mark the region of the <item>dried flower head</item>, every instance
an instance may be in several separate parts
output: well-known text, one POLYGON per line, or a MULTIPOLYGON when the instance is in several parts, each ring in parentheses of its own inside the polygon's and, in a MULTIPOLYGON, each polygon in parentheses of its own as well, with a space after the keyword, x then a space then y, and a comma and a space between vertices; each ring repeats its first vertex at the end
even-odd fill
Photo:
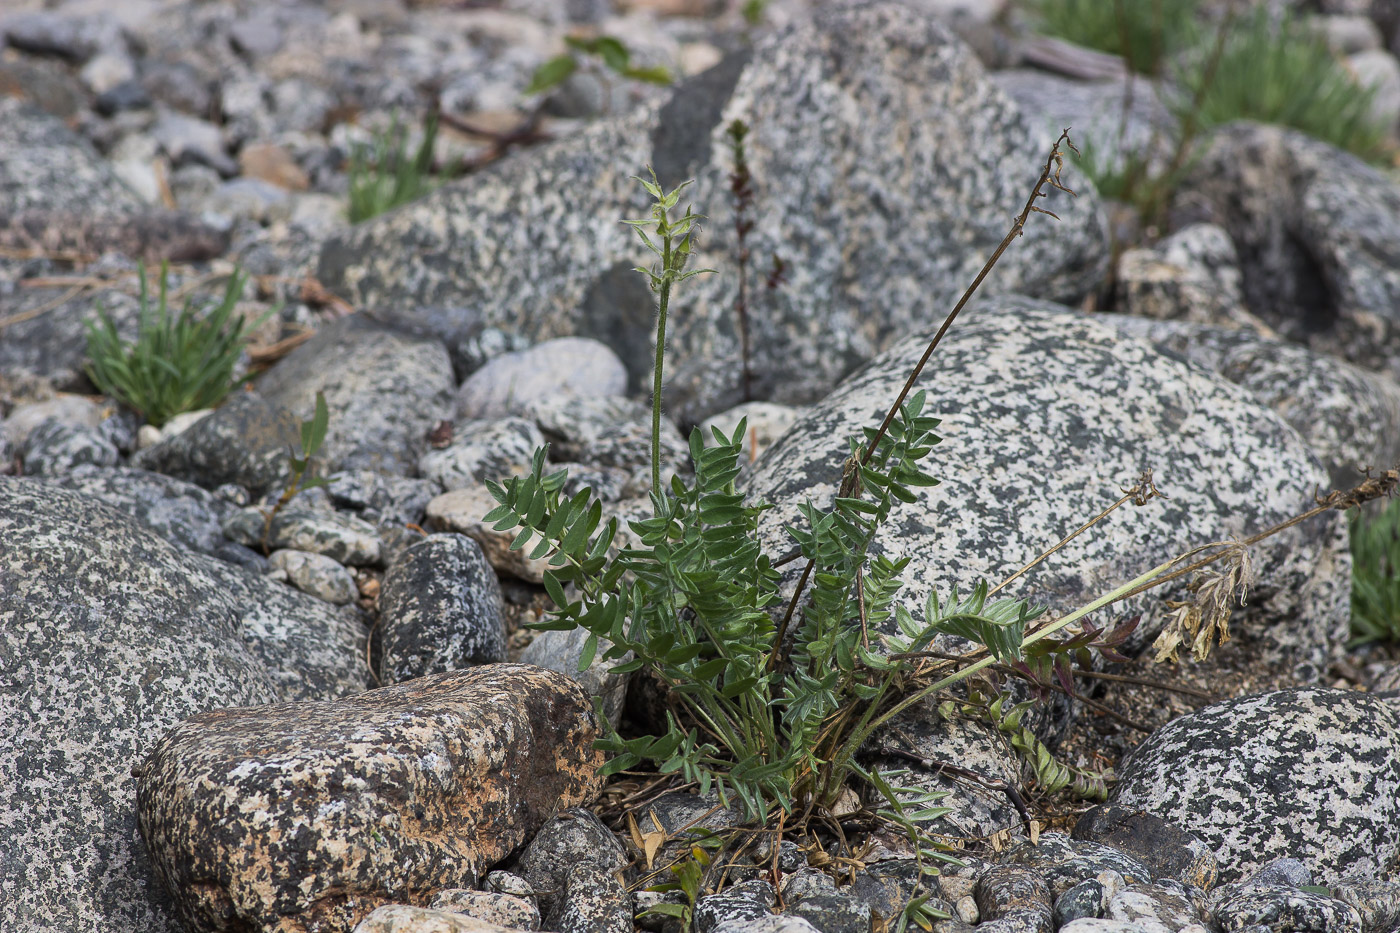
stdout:
POLYGON ((1235 542, 1226 546, 1229 552, 1216 564, 1198 573, 1188 588, 1192 598, 1184 601, 1167 601, 1172 613, 1165 628, 1154 642, 1155 661, 1177 660, 1178 647, 1189 639, 1193 658, 1198 662, 1206 659, 1211 651, 1213 635, 1217 644, 1224 644, 1229 638, 1228 626, 1233 609, 1237 603, 1243 605, 1255 576, 1248 549, 1241 543, 1235 542))

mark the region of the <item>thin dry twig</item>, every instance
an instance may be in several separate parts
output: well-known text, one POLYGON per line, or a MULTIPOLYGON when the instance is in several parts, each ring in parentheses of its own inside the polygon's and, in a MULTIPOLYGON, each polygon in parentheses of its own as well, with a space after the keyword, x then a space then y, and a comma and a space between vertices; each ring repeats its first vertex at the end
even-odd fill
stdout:
MULTIPOLYGON (((1047 196, 1046 185, 1074 196, 1075 192, 1060 181, 1063 164, 1062 143, 1078 154, 1066 127, 1052 146, 1043 169, 1022 210, 1014 219, 1010 229, 944 320, 910 374, 877 430, 863 449, 858 464, 847 463, 838 497, 851 497, 859 485, 859 466, 867 465, 936 349, 953 323, 1012 242, 1023 234, 1025 225, 1032 213, 1041 213, 1059 220, 1056 214, 1035 204, 1038 200, 1047 196)), ((782 659, 783 643, 798 605, 814 568, 814 560, 809 559, 795 589, 776 632, 767 665, 768 670, 775 669, 782 659)))

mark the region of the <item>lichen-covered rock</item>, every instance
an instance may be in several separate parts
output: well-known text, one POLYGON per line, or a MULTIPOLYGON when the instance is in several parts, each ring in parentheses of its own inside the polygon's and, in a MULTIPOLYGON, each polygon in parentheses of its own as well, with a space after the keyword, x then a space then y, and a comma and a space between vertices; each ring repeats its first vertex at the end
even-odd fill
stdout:
POLYGON ((1389 374, 1367 370, 1308 348, 1246 331, 1185 322, 1151 322, 1114 315, 1100 318, 1125 333, 1147 339, 1164 352, 1179 354, 1245 388, 1297 430, 1327 468, 1332 488, 1345 489, 1355 484, 1366 467, 1386 468, 1400 459, 1400 385, 1389 374))
POLYGON ((211 490, 228 482, 245 487, 256 498, 271 492, 280 493, 290 479, 290 456, 300 456, 300 430, 296 418, 283 407, 254 393, 237 392, 212 413, 179 432, 137 452, 130 461, 133 466, 165 474, 211 490))
POLYGON ((317 458, 328 470, 369 469, 396 475, 413 476, 420 455, 427 449, 429 431, 450 415, 455 381, 448 353, 440 341, 410 335, 360 315, 351 315, 325 326, 258 380, 259 391, 269 400, 286 408, 299 418, 308 419, 314 414, 316 393, 322 392, 331 415, 325 440, 317 458))
POLYGON ((629 894, 619 875, 627 863, 624 851, 614 835, 590 811, 573 810, 560 813, 545 824, 520 857, 515 869, 538 894, 543 928, 560 933, 630 933, 634 928, 629 894))
POLYGON ((502 661, 506 659, 506 640, 502 598, 497 578, 477 543, 462 534, 435 534, 408 547, 389 569, 384 578, 379 600, 382 647, 381 678, 385 684, 399 683, 426 675, 502 661))
POLYGON ((707 933, 823 933, 805 918, 783 915, 765 914, 757 917, 736 916, 721 920, 712 927, 707 928, 707 933))
POLYGON ((460 420, 494 419, 522 414, 531 402, 558 396, 600 396, 619 395, 627 392, 628 370, 610 347, 594 339, 568 337, 548 340, 522 351, 501 354, 489 360, 459 387, 456 397, 456 417, 460 420))
POLYGON ((1110 800, 1119 806, 1147 810, 1192 832, 1217 852, 1221 881, 1232 882, 1281 855, 1305 859, 1321 884, 1331 884, 1350 874, 1375 877, 1400 850, 1400 716, 1382 701, 1363 693, 1314 688, 1296 688, 1235 699, 1205 707, 1154 732, 1124 762, 1110 800))
POLYGON ((511 477, 528 473, 534 452, 545 444, 545 439, 534 423, 519 417, 508 417, 503 419, 470 421, 454 426, 454 440, 446 447, 427 451, 419 460, 418 467, 423 477, 437 484, 439 488, 448 491, 487 481, 502 482, 511 477))
POLYGON ((281 692, 240 636, 241 616, 201 566, 131 519, 78 493, 32 480, 0 477, 0 679, 8 687, 0 692, 0 832, 0 929, 18 931, 83 930, 95 933, 178 933, 181 928, 168 898, 151 879, 149 862, 136 833, 131 764, 144 758, 163 730, 210 706, 275 702, 281 692))
MULTIPOLYGON (((742 930, 747 933, 752 922, 769 920, 776 901, 776 892, 768 881, 750 880, 732 885, 720 892, 699 897, 694 907, 693 924, 696 933, 716 933, 720 930, 742 930)), ((816 929, 804 918, 781 918, 784 924, 794 923, 801 924, 800 930, 816 929)), ((767 930, 774 928, 767 925, 754 928, 767 930)))
POLYGON ((1095 878, 1089 878, 1078 883, 1062 892, 1054 901, 1052 920, 1057 930, 1072 922, 1082 919, 1099 919, 1107 907, 1104 886, 1095 878))
POLYGON ((1199 208, 1209 219, 1228 230, 1240 254, 1244 294, 1251 311, 1288 338, 1359 365, 1400 374, 1400 198, 1400 185, 1354 156, 1296 130, 1250 123, 1235 123, 1219 129, 1182 184, 1177 203, 1199 208))
MULTIPOLYGON (((316 275, 330 290, 361 306, 443 305, 469 309, 487 324, 540 339, 570 332, 607 341, 629 368, 634 389, 643 389, 651 370, 654 296, 634 267, 645 254, 630 228, 598 221, 645 216, 647 199, 632 177, 649 163, 667 189, 695 177, 683 200, 712 215, 730 199, 726 128, 734 118, 748 123, 747 162, 757 182, 746 246, 768 276, 770 256, 782 258, 785 282, 755 298, 749 326, 756 395, 785 403, 810 401, 829 389, 843 374, 953 302, 1007 231, 1008 220, 1023 204, 1048 154, 1016 108, 987 78, 969 50, 916 3, 826 4, 678 87, 669 101, 590 126, 571 138, 500 162, 419 202, 329 239, 320 252, 316 275)), ((689 279, 672 299, 667 403, 679 421, 691 422, 741 401, 740 340, 733 318, 738 277, 712 274, 689 279)), ((1029 224, 1024 238, 1003 259, 989 287, 1075 302, 1098 282, 1106 259, 1105 231, 1097 201, 1086 184, 1078 200, 1056 195, 1045 203, 1064 223, 1029 224)), ((712 223, 697 242, 691 268, 727 268, 736 249, 732 225, 712 223)), ((1082 179, 1068 166, 1064 181, 1077 189, 1082 179)))
POLYGON ((1107 906, 1107 918, 1169 933, 1173 933, 1188 925, 1202 922, 1208 910, 1204 894, 1199 888, 1190 888, 1178 882, 1166 880, 1145 884, 1131 885, 1113 896, 1107 906))
MULTIPOLYGON (((918 385, 929 393, 924 413, 941 417, 942 439, 923 464, 942 485, 917 491, 915 503, 899 503, 874 539, 873 551, 894 559, 911 558, 899 599, 918 619, 934 585, 945 598, 953 585, 966 594, 978 578, 1001 580, 1118 498, 1149 467, 1166 499, 1117 511, 1019 580, 1013 594, 1058 611, 1073 610, 1191 547, 1266 528, 1309 508, 1326 475, 1292 429, 1238 388, 1079 313, 1015 298, 984 300, 951 329, 918 385)), ((1345 641, 1348 614, 1344 517, 1336 513, 1263 541, 1253 555, 1258 573, 1246 619, 1233 625, 1231 646, 1286 677, 1309 683, 1320 678, 1326 658, 1345 641)), ((805 500, 826 507, 837 488, 850 437, 879 422, 926 346, 928 334, 906 340, 867 365, 805 414, 757 463, 748 492, 776 504, 761 517, 761 532, 771 554, 782 554, 791 546, 783 526, 804 521, 798 509, 805 500)), ((1129 650, 1137 650, 1161 631, 1166 620, 1162 598, 1182 598, 1176 583, 1120 603, 1098 622, 1141 616, 1129 650)))
POLYGON ((435 889, 463 886, 528 838, 556 807, 589 803, 599 791, 602 755, 591 747, 599 729, 589 703, 576 684, 551 672, 517 665, 493 665, 427 677, 337 701, 225 709, 197 715, 168 732, 141 767, 136 794, 141 831, 161 880, 174 897, 184 922, 194 931, 228 930, 230 923, 281 933, 348 931, 379 905, 424 902, 435 889))

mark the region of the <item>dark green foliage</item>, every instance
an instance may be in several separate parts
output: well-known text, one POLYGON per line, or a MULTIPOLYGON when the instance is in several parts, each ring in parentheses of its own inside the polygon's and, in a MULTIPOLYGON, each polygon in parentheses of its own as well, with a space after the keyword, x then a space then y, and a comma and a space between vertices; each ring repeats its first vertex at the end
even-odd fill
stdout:
POLYGON ((1205 61, 1187 72, 1185 82, 1194 95, 1181 101, 1181 117, 1190 108, 1202 129, 1236 120, 1247 119, 1293 127, 1366 159, 1377 160, 1384 155, 1385 131, 1370 115, 1375 90, 1358 87, 1317 34, 1290 16, 1275 20, 1266 7, 1260 7, 1238 22, 1231 32, 1212 74, 1208 74, 1205 61))
POLYGON ((144 268, 139 268, 140 306, 138 333, 133 344, 121 338, 110 315, 99 307, 97 320, 86 321, 88 376, 101 392, 142 414, 150 424, 159 427, 176 414, 211 407, 223 399, 235 382, 233 373, 251 332, 272 314, 271 310, 253 322, 233 314, 247 279, 237 270, 229 279, 222 300, 210 307, 199 308, 189 299, 179 313, 173 316, 168 305, 168 268, 162 263, 158 294, 152 302, 144 268))
POLYGON ((1028 5, 1036 18, 1037 26, 1047 34, 1061 37, 1077 44, 1122 56, 1136 72, 1158 75, 1174 54, 1190 46, 1199 34, 1198 14, 1201 0, 1030 0, 1028 5))
POLYGON ((1379 514, 1370 518, 1363 517, 1358 510, 1350 516, 1351 550, 1353 559, 1351 645, 1380 641, 1400 642, 1400 503, 1391 503, 1379 514))
POLYGON ((425 120, 421 142, 411 156, 408 151, 408 129, 395 117, 388 131, 376 133, 372 144, 356 146, 352 154, 349 170, 349 221, 358 223, 415 200, 430 192, 434 185, 431 176, 438 121, 435 113, 425 120))
POLYGON ((569 36, 564 38, 570 52, 548 60, 537 68, 524 92, 528 95, 544 93, 560 85, 579 69, 581 64, 580 56, 600 62, 608 70, 624 78, 653 84, 666 85, 674 81, 670 71, 663 66, 637 66, 632 63, 630 51, 620 40, 610 36, 587 38, 569 36))

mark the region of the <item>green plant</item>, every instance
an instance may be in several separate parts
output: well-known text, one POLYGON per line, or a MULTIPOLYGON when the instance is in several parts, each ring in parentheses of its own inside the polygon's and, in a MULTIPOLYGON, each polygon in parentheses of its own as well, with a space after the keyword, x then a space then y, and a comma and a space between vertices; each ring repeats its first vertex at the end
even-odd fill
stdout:
MULTIPOLYGON (((905 563, 867 555, 876 531, 898 502, 914 501, 916 488, 936 483, 918 464, 938 441, 921 392, 910 392, 917 370, 879 427, 867 429, 863 442, 853 439, 841 489, 830 506, 805 505, 806 528, 789 530, 808 566, 790 602, 779 593, 779 576, 756 539, 763 504, 748 502, 735 487, 744 423, 730 437, 714 430, 716 445, 706 448, 698 431, 690 436, 695 481, 660 485, 658 431, 666 318, 671 286, 697 272, 684 272, 697 219, 689 209, 679 221, 669 220, 684 186, 664 193, 654 181, 642 183, 656 203, 649 221, 628 221, 661 262, 645 272, 659 296, 656 381, 653 399, 653 518, 630 523, 641 544, 608 558, 618 523, 602 521, 602 504, 586 489, 566 499, 563 471, 548 472, 545 450, 537 451, 529 474, 489 487, 500 505, 485 517, 500 530, 520 529, 512 545, 550 560, 543 584, 558 609, 540 628, 582 628, 589 633, 580 667, 590 665, 601 646, 609 660, 633 656, 615 669, 624 673, 646 668, 668 685, 675 704, 665 735, 627 739, 615 734, 599 743, 615 755, 604 769, 609 775, 647 761, 736 800, 749 819, 761 821, 776 809, 789 814, 798 806, 829 808, 855 777, 877 789, 887 802, 880 816, 912 830, 943 811, 933 806, 906 810, 888 776, 866 770, 854 756, 867 739, 895 713, 997 660, 1022 661, 1022 646, 1044 638, 1102 604, 1097 602, 1030 636, 1025 627, 1038 613, 1019 600, 990 600, 985 586, 964 600, 929 600, 923 624, 894 604, 905 563), (884 637, 884 648, 894 654, 923 651, 938 634, 972 635, 992 651, 989 659, 929 685, 916 684, 903 664, 871 650, 870 629, 887 618, 895 620, 902 635, 884 637), (799 617, 790 651, 784 637, 795 614, 799 617)), ((1058 143, 1031 199, 978 281, 1020 231, 1046 184, 1058 186, 1058 143)), ((971 295, 974 283, 930 345, 931 351, 971 295)))
POLYGON ((312 459, 322 446, 328 428, 329 414, 323 393, 316 392, 313 416, 300 423, 301 456, 297 457, 294 452, 289 451, 289 460, 291 475, 287 486, 270 509, 264 511, 264 522, 261 544, 265 553, 270 550, 269 542, 272 524, 275 518, 299 492, 329 485, 332 480, 312 475, 312 459))
POLYGON ((353 148, 349 168, 349 219, 351 223, 358 223, 420 198, 431 190, 434 184, 431 177, 438 124, 437 114, 430 114, 424 122, 421 141, 411 156, 408 151, 409 131, 395 115, 388 130, 376 132, 371 143, 357 145, 353 148))
POLYGON ((582 67, 584 60, 599 61, 606 69, 623 78, 659 85, 668 85, 674 80, 671 72, 663 66, 637 66, 632 63, 630 50, 619 40, 608 35, 589 38, 569 36, 564 39, 569 51, 545 62, 537 68, 524 92, 527 95, 539 94, 556 88, 582 67))
POLYGON ((1161 74, 1164 65, 1175 53, 1188 47, 1194 42, 1199 31, 1198 14, 1201 0, 1030 0, 1028 5, 1042 31, 1087 47, 1122 56, 1133 70, 1147 74, 1161 74))
POLYGON ((1370 115, 1375 89, 1359 87, 1336 60, 1320 36, 1289 15, 1276 19, 1263 5, 1238 21, 1229 32, 1219 59, 1211 71, 1204 62, 1186 70, 1183 82, 1192 92, 1190 105, 1184 99, 1177 105, 1183 119, 1189 114, 1203 129, 1243 118, 1293 127, 1371 161, 1379 160, 1386 153, 1384 128, 1370 115))
POLYGON ((198 307, 191 298, 177 315, 171 313, 168 301, 168 265, 162 262, 157 298, 152 301, 144 268, 139 268, 139 319, 137 337, 130 344, 120 336, 110 313, 99 307, 97 320, 86 320, 88 376, 101 392, 142 414, 150 424, 159 427, 176 414, 211 407, 218 403, 235 384, 234 372, 250 335, 275 309, 252 321, 234 314, 247 278, 237 270, 229 277, 222 300, 211 306, 198 307))
POLYGON ((1350 515, 1350 542, 1353 564, 1351 603, 1351 645, 1380 641, 1400 642, 1400 502, 1394 502, 1373 517, 1364 517, 1359 510, 1350 515))

